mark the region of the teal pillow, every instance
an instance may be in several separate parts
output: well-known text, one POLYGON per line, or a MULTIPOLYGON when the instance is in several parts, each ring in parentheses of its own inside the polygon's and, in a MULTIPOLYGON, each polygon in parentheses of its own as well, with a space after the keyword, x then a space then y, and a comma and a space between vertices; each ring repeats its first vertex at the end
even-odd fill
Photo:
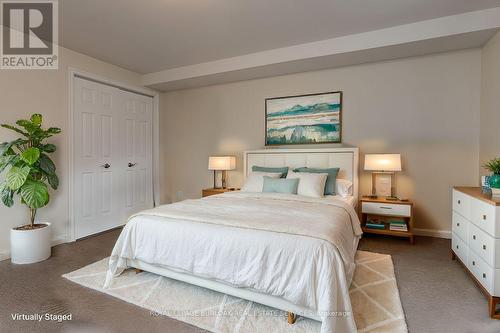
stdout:
POLYGON ((277 173, 281 173, 281 177, 279 178, 286 178, 288 171, 288 167, 266 167, 256 166, 252 166, 252 171, 258 172, 277 173))
POLYGON ((297 194, 297 191, 299 182, 299 178, 292 179, 272 178, 264 175, 263 180, 263 188, 262 192, 273 193, 278 193, 297 194))
POLYGON ((294 169, 294 172, 318 173, 326 173, 328 174, 327 179, 325 186, 324 196, 325 195, 336 195, 335 189, 336 187, 336 179, 339 172, 340 168, 330 168, 322 169, 316 168, 300 167, 302 168, 298 168, 294 169))

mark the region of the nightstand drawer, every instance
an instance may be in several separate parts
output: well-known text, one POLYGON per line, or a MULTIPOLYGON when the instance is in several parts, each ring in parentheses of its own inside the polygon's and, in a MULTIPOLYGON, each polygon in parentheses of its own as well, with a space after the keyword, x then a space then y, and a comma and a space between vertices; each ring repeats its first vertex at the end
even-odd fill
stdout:
POLYGON ((397 204, 384 203, 368 202, 362 202, 362 213, 369 214, 385 215, 398 216, 411 217, 411 205, 397 204))

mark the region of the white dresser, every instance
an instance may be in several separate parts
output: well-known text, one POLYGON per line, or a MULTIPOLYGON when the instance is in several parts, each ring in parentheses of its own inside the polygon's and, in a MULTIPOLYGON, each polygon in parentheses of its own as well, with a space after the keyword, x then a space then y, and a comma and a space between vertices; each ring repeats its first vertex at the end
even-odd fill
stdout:
POLYGON ((492 198, 482 193, 480 187, 455 187, 453 191, 452 218, 452 259, 458 258, 477 282, 489 299, 489 313, 492 318, 500 319, 500 313, 496 313, 496 304, 500 302, 500 200, 492 198))

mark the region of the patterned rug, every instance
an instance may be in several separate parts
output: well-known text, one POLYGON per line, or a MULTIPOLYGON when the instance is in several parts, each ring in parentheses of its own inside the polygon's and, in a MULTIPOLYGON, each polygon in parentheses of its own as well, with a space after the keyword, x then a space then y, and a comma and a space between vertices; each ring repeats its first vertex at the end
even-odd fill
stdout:
MULTIPOLYGON (((108 259, 107 258, 62 276, 78 284, 110 295, 149 310, 155 315, 165 315, 212 332, 221 333, 290 332, 320 332, 320 322, 298 316, 295 325, 287 324, 285 312, 248 301, 146 272, 137 274, 132 270, 127 270, 116 279, 111 289, 102 289, 107 269, 108 259)), ((407 328, 395 278, 391 256, 363 251, 358 251, 356 255, 357 266, 350 290, 350 296, 358 332, 383 333, 407 333, 407 328)))

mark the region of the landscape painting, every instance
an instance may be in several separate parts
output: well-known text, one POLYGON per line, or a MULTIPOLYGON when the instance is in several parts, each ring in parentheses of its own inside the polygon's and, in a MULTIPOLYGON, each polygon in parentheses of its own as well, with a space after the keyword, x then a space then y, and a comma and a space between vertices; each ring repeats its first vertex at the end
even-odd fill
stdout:
POLYGON ((337 143, 341 142, 341 123, 342 101, 342 92, 325 93, 273 98, 266 99, 266 145, 310 144, 323 143, 337 143))

